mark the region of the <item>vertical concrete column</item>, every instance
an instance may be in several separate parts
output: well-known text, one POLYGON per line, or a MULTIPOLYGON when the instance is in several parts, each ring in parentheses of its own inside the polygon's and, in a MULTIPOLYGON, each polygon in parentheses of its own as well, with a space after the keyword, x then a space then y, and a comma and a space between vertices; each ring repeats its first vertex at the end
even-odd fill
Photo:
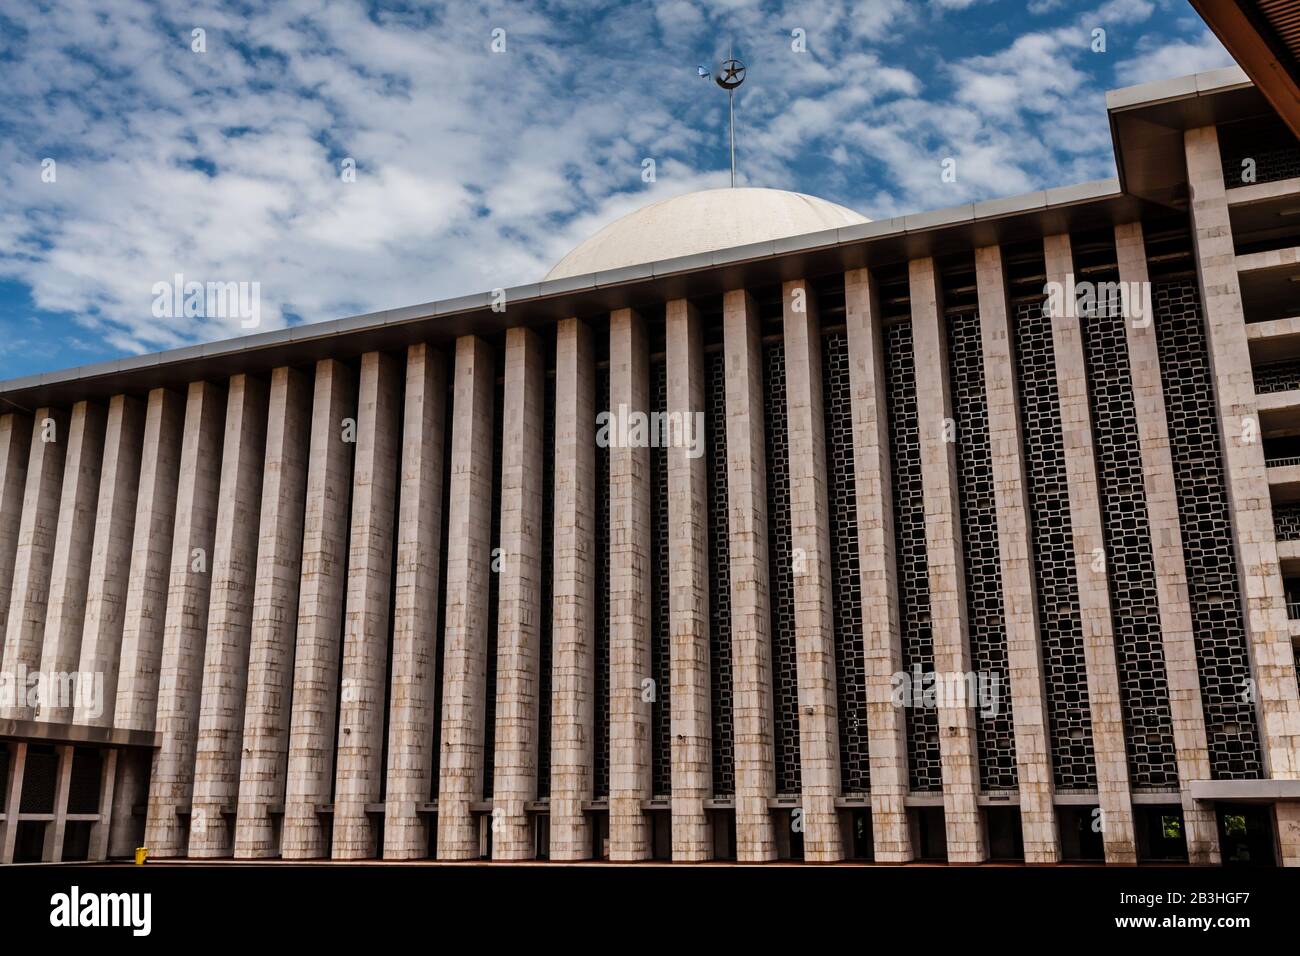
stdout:
POLYGON ((42 862, 58 863, 62 861, 65 839, 74 749, 71 745, 56 746, 57 760, 54 800, 54 819, 45 825, 42 855, 42 862))
POLYGON ((3 783, 5 788, 3 793, 5 818, 4 824, 0 828, 0 865, 7 865, 14 861, 22 787, 25 773, 26 754, 28 745, 23 742, 14 742, 5 745, 10 747, 8 777, 3 783))
MULTIPOLYGON (((609 432, 610 492, 610 721, 610 775, 609 820, 610 860, 635 861, 651 857, 651 830, 642 803, 651 796, 651 704, 643 698, 642 681, 650 677, 650 546, 650 449, 640 442, 633 448, 634 434, 620 435, 612 425, 609 432)), ((649 351, 643 318, 628 308, 610 314, 610 409, 615 421, 626 422, 629 415, 649 413, 649 351)))
POLYGON ((12 704, 0 706, 0 718, 33 719, 34 707, 27 706, 27 672, 39 668, 41 658, 66 454, 69 440, 67 412, 42 407, 35 414, 14 563, 10 605, 6 623, 6 635, 0 668, 14 683, 16 697, 12 704))
POLYGON ((479 857, 479 831, 471 808, 483 795, 486 674, 486 657, 488 640, 492 489, 494 462, 495 363, 491 346, 475 336, 463 336, 456 341, 445 609, 444 667, 437 851, 438 859, 471 859, 479 857))
POLYGON ((207 858, 229 856, 233 851, 233 829, 239 778, 256 571, 268 417, 268 391, 265 382, 247 375, 236 375, 230 380, 214 545, 212 581, 198 715, 188 856, 207 858))
POLYGON ((856 269, 845 274, 846 328, 848 338, 856 504, 865 661, 874 854, 876 862, 899 863, 914 859, 906 802, 909 786, 904 712, 893 701, 893 675, 903 670, 897 591, 889 430, 884 348, 876 284, 869 269, 856 269))
POLYGON ((395 508, 400 454, 403 377, 401 358, 373 351, 362 357, 358 405, 357 444, 355 461, 337 761, 332 855, 334 859, 366 859, 378 855, 377 837, 366 807, 381 800, 384 770, 384 746, 395 508))
POLYGON ((144 815, 142 806, 140 814, 136 812, 137 807, 146 802, 148 775, 152 755, 150 750, 126 749, 119 752, 111 809, 108 838, 108 855, 113 858, 130 856, 142 843, 142 825, 136 821, 144 815))
POLYGON ((1142 457, 1145 495, 1156 584, 1160 626, 1189 861, 1194 864, 1217 864, 1220 860, 1216 819, 1212 809, 1191 799, 1190 781, 1211 779, 1197 660, 1154 316, 1151 311, 1150 284, 1141 223, 1135 222, 1116 226, 1115 233, 1120 279, 1126 288, 1144 290, 1139 299, 1128 303, 1124 317, 1139 445, 1142 457))
POLYGON ((594 655, 597 613, 595 585, 597 569, 596 536, 595 372, 592 333, 587 324, 572 318, 559 321, 556 331, 555 444, 553 515, 552 614, 552 734, 550 814, 550 857, 557 861, 582 860, 592 856, 592 828, 582 805, 594 796, 594 655))
MULTIPOLYGON (((116 701, 105 699, 106 712, 111 709, 112 725, 127 730, 154 730, 177 496, 178 480, 186 402, 182 394, 161 388, 150 391, 146 404, 143 443, 129 571, 127 576, 117 683, 116 701)), ((131 852, 139 839, 134 814, 136 804, 146 800, 151 753, 128 751, 118 760, 108 849, 114 856, 131 852)))
POLYGON ((145 424, 145 405, 138 400, 121 394, 110 401, 98 498, 78 670, 83 674, 93 675, 98 685, 95 695, 79 696, 71 719, 78 724, 105 727, 113 724, 125 613, 125 604, 134 535, 145 424))
MULTIPOLYGON (((333 359, 321 359, 316 366, 305 507, 296 644, 293 670, 290 724, 286 743, 283 721, 289 701, 269 702, 257 735, 266 774, 256 788, 255 805, 272 804, 277 797, 280 755, 287 745, 282 854, 285 859, 310 859, 327 855, 329 846, 316 808, 330 799, 333 778, 335 732, 339 690, 339 663, 347 569, 349 508, 353 474, 353 453, 356 434, 357 384, 355 372, 333 359)), ((266 829, 257 841, 270 840, 266 829)))
POLYGON ((710 619, 707 538, 708 473, 705 457, 705 380, 702 324, 694 306, 683 298, 668 302, 666 317, 667 412, 671 434, 668 449, 668 532, 672 785, 672 859, 693 862, 712 858, 712 827, 703 801, 712 797, 712 729, 710 717, 710 619))
MULTIPOLYGON (((32 420, 29 415, 19 412, 11 412, 0 416, 0 641, 5 631, 10 604, 20 526, 23 513, 23 502, 29 456, 31 448, 32 420)), ((4 653, 0 642, 0 655, 4 653)))
MULTIPOLYGON (((186 401, 181 394, 161 388, 150 391, 147 402, 142 455, 129 573, 127 583, 114 725, 125 730, 154 730, 174 527, 186 401)), ((129 774, 139 761, 119 760, 119 772, 129 774)))
POLYGON ((283 367, 274 370, 271 380, 252 615, 237 794, 222 795, 222 803, 237 798, 234 849, 236 858, 263 858, 277 854, 269 808, 283 799, 295 636, 297 627, 308 459, 311 434, 311 377, 297 370, 283 367))
MULTIPOLYGON (((1262 444, 1258 439, 1258 409, 1216 130, 1211 126, 1185 132, 1185 148, 1191 193, 1194 248, 1212 370, 1240 584, 1245 602, 1245 620, 1254 679, 1263 758, 1268 775, 1277 779, 1300 779, 1300 700, 1273 523, 1270 493, 1262 444)), ((1300 813, 1293 804, 1288 812, 1279 804, 1279 829, 1285 842, 1289 833, 1297 842, 1283 853, 1300 858, 1300 828, 1282 826, 1282 813, 1300 813)))
POLYGON ((496 701, 494 781, 493 859, 528 859, 536 854, 525 806, 537 797, 538 739, 538 682, 540 623, 543 608, 540 589, 541 573, 542 476, 545 360, 542 339, 529 329, 513 328, 506 334, 500 526, 501 569, 499 581, 496 701))
MULTIPOLYGON (((926 525, 926 543, 935 670, 939 676, 953 683, 972 671, 961 538, 959 492, 946 329, 941 313, 943 297, 934 259, 924 258, 909 262, 910 302, 915 345, 917 409, 926 525)), ((950 863, 978 863, 987 858, 982 816, 978 804, 980 782, 974 711, 970 700, 953 700, 950 695, 941 695, 938 712, 947 852, 950 863)))
POLYGON ((985 390, 1002 585, 1004 618, 1023 843, 1026 863, 1059 863, 1060 851, 1054 802, 1054 783, 1033 565, 1030 556, 1029 504, 1025 479, 1019 397, 1003 261, 999 245, 976 248, 976 276, 985 381, 985 390))
POLYGON ((842 838, 835 803, 840 787, 835 651, 832 610, 829 508, 827 499, 820 325, 814 293, 805 280, 793 280, 783 284, 783 320, 786 366, 791 533, 795 567, 793 578, 804 832, 804 859, 816 862, 833 862, 843 858, 842 838))
POLYGON ((70 422, 58 522, 50 579, 49 597, 40 662, 41 669, 47 676, 47 699, 40 701, 38 719, 47 722, 64 723, 71 719, 74 700, 66 698, 69 693, 79 694, 80 688, 60 677, 74 671, 79 662, 101 471, 104 449, 106 413, 102 406, 82 400, 74 406, 70 422))
MULTIPOLYGON (((1133 821, 1116 660, 1105 547, 1092 435, 1081 324, 1073 309, 1063 309, 1065 295, 1051 295, 1044 307, 1051 310, 1052 336, 1059 395, 1063 449, 1068 480, 1072 530, 1096 764, 1103 840, 1107 863, 1132 864, 1136 858, 1133 821)), ((1047 283, 1052 289, 1072 289, 1072 252, 1068 233, 1045 237, 1044 244, 1047 283)))
POLYGON ((102 766, 97 806, 100 818, 91 825, 87 857, 88 861, 105 861, 108 857, 117 769, 120 752, 116 749, 102 751, 102 766))
POLYGON ((724 359, 728 469, 728 509, 732 620, 734 760, 737 861, 764 862, 777 858, 776 836, 767 801, 776 795, 771 663, 767 509, 763 361, 760 318, 756 302, 746 290, 732 290, 724 295, 724 359))
MULTIPOLYGON (((189 385, 176 500, 176 516, 158 690, 156 729, 163 739, 153 755, 144 841, 152 854, 162 857, 184 856, 189 825, 181 816, 189 811, 192 795, 194 760, 211 587, 213 554, 223 456, 223 436, 227 446, 231 445, 231 434, 223 435, 226 413, 225 388, 200 380, 189 385)), ((239 409, 232 401, 232 415, 239 409)))
POLYGON ((407 355, 398 522, 384 842, 384 859, 416 859, 428 856, 429 832, 425 817, 416 808, 430 798, 436 765, 433 742, 435 692, 439 675, 436 640, 439 616, 440 535, 443 517, 444 451, 447 382, 445 355, 424 344, 410 345, 407 355))

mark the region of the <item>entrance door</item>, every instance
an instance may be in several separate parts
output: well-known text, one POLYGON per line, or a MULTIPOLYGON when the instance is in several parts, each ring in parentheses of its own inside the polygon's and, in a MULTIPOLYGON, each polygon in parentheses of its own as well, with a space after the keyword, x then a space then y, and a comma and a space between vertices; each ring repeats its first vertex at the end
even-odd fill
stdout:
POLYGON ((1276 862, 1273 838, 1272 807, 1265 805, 1240 805, 1218 804, 1216 812, 1222 861, 1225 866, 1275 866, 1276 862))

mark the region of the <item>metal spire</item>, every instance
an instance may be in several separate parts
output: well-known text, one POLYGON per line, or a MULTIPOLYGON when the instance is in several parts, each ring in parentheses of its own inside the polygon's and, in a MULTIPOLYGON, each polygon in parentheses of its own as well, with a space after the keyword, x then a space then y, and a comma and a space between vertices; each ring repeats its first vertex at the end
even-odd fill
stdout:
MULTIPOLYGON (((735 153, 734 92, 745 80, 746 68, 744 63, 734 57, 734 51, 729 47, 728 58, 720 65, 718 74, 714 79, 718 86, 727 91, 729 103, 729 130, 731 177, 731 188, 735 187, 736 160, 735 153)), ((710 77, 710 71, 701 65, 697 71, 699 76, 706 78, 710 77)))

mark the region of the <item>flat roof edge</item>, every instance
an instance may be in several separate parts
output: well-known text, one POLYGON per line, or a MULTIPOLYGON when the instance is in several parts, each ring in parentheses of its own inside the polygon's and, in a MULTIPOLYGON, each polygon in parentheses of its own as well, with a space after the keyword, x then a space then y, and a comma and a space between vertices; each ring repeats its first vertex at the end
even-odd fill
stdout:
MULTIPOLYGON (((944 208, 766 243, 713 252, 703 256, 649 263, 618 271, 622 281, 667 280, 725 266, 773 260, 805 251, 914 239, 948 230, 1001 221, 1051 217, 1054 213, 1074 206, 1124 198, 1119 178, 1109 178, 944 208), (732 257, 726 253, 753 248, 757 255, 732 257)), ((41 387, 115 376, 147 368, 156 369, 202 359, 228 357, 290 345, 318 343, 372 330, 482 311, 493 307, 493 292, 483 292, 214 341, 0 381, 0 398, 41 387)), ((558 297, 592 294, 610 286, 613 276, 609 272, 544 281, 502 290, 504 301, 513 307, 558 297)))
POLYGON ((1176 100, 1210 95, 1255 85, 1240 66, 1233 66, 1111 90, 1106 93, 1106 109, 1111 112, 1157 105, 1176 100))

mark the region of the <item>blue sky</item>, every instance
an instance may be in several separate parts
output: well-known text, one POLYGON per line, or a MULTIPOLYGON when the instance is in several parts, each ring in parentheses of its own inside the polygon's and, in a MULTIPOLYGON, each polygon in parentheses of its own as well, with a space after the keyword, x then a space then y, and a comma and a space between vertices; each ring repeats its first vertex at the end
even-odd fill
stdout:
POLYGON ((241 334, 240 318, 154 317, 154 286, 172 280, 258 283, 263 330, 535 281, 572 246, 617 217, 656 199, 727 183, 725 96, 695 73, 734 45, 750 72, 737 98, 740 182, 817 194, 877 218, 1115 175, 1103 91, 1226 65, 1230 59, 1184 0, 722 0, 708 4, 669 0, 371 4, 332 0, 178 6, 130 0, 51 0, 0 9, 0 379, 241 334), (942 162, 956 159, 957 181, 942 181, 942 162), (644 159, 655 160, 655 181, 642 181, 644 159), (343 181, 342 163, 355 161, 355 181, 343 181), (1092 50, 1097 28, 1105 30, 1105 52, 1092 50), (491 51, 496 30, 504 31, 505 52, 491 51), (807 39, 804 53, 793 50, 796 29, 807 39))

